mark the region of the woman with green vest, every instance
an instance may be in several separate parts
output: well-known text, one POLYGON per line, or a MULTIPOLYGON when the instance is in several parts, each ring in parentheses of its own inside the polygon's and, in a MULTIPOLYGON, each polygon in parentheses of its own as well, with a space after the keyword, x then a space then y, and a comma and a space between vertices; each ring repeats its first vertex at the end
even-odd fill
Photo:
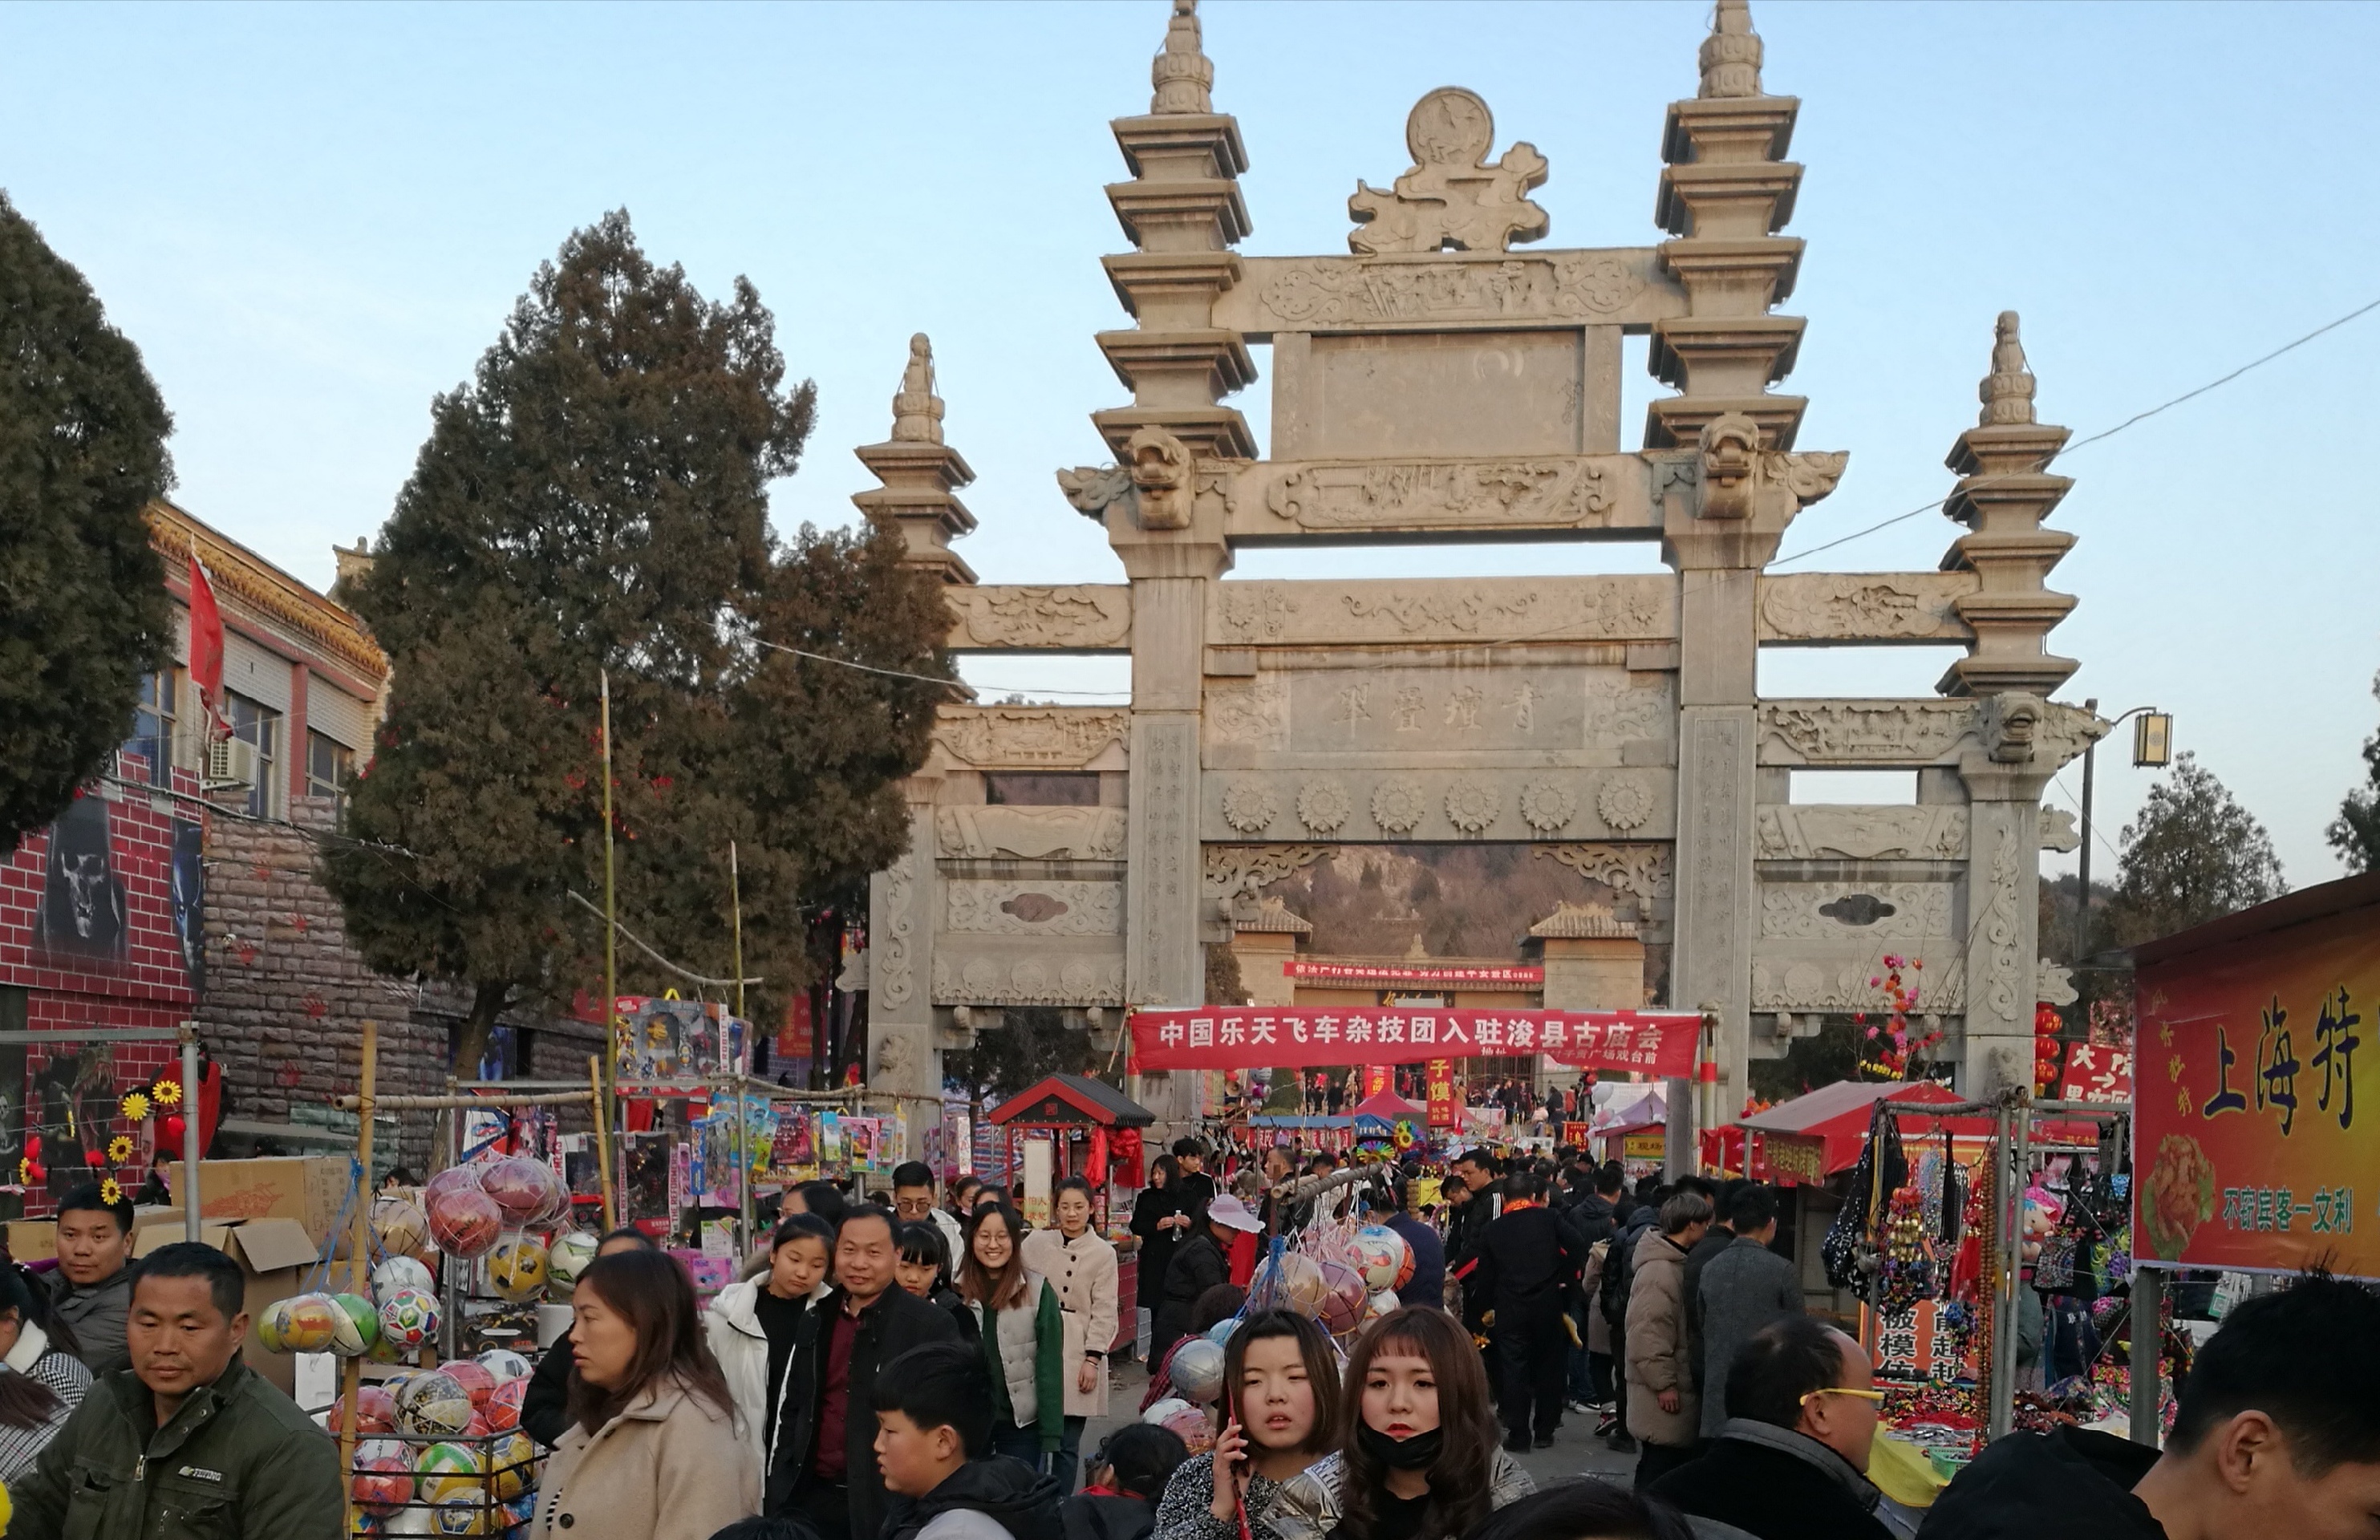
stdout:
POLYGON ((1042 1471, 1060 1446, 1063 1429, 1063 1324, 1059 1295, 1041 1276, 1026 1267, 1021 1253, 1022 1224, 1014 1209, 997 1200, 978 1207, 967 1222, 965 1253, 959 1275, 960 1295, 976 1326, 995 1393, 991 1449, 1042 1471))

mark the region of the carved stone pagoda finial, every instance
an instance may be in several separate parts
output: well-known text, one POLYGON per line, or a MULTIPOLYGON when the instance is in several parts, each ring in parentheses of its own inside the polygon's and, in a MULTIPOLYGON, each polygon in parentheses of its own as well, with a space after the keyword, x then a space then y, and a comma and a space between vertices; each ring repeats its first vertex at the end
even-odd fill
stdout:
POLYGON ((1438 251, 1449 248, 1475 251, 1503 251, 1515 242, 1542 238, 1550 227, 1548 213, 1525 196, 1548 180, 1548 164, 1528 142, 1516 142, 1492 165, 1486 161, 1494 140, 1493 118, 1485 102, 1473 91, 1449 86, 1427 93, 1409 114, 1405 136, 1415 164, 1386 190, 1361 182, 1349 201, 1349 214, 1359 225, 1349 236, 1350 249, 1359 254, 1438 251))
POLYGON ((942 443, 944 404, 937 394, 930 342, 927 334, 919 332, 912 336, 901 388, 892 400, 894 418, 891 439, 894 443, 942 443))
POLYGON ((1764 94, 1760 75, 1763 54, 1762 42, 1753 30, 1747 0, 1718 0, 1712 32, 1701 44, 1698 56, 1701 79, 1697 95, 1702 99, 1758 97, 1764 94))
POLYGON ((1169 22, 1163 48, 1153 59, 1151 115, 1181 114, 1210 115, 1213 111, 1211 94, 1215 67, 1203 54, 1200 24, 1196 12, 1196 0, 1173 0, 1173 13, 1169 22))
POLYGON ((2020 338, 2018 312, 2007 310, 1998 315, 1990 372, 1978 388, 1983 406, 1978 424, 1984 427, 2027 425, 2036 423, 2034 398, 2037 383, 2028 365, 2020 338))

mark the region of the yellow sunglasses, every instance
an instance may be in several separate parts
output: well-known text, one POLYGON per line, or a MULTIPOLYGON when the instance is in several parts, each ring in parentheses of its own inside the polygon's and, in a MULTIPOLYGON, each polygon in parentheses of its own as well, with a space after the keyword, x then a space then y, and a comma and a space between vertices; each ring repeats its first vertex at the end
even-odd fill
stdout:
POLYGON ((1806 1406, 1815 1396, 1834 1395, 1853 1397, 1880 1404, 1887 1399, 1886 1393, 1879 1390, 1839 1388, 1824 1388, 1805 1394, 1800 1398, 1800 1404, 1806 1406))

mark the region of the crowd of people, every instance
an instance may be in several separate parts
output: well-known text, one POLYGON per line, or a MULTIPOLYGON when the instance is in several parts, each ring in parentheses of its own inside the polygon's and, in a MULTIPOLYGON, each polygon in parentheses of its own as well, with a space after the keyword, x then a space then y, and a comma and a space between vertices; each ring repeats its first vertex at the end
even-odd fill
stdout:
MULTIPOLYGON (((1864 1350, 1803 1309, 1791 1264, 1774 1250, 1776 1197, 1752 1183, 1624 1182, 1615 1167, 1466 1152, 1453 1164, 1442 1215, 1421 1214, 1409 1171, 1386 1182, 1417 1265, 1398 1306, 1339 1344, 1304 1314, 1245 1308, 1239 1243, 1345 1200, 1328 1160, 1281 1156, 1218 1187, 1195 1140, 1161 1158, 1136 1215, 1145 1279, 1177 1337, 1231 1316, 1213 1449, 1193 1455, 1169 1427, 1127 1422, 1085 1457, 1083 1431, 1108 1410, 1107 1347, 1118 1338, 1117 1263, 1079 1180, 1059 1184, 1049 1226, 1027 1231, 1005 1191, 963 1179, 942 1194, 922 1164, 896 1170, 890 1207, 817 1182, 788 1194, 767 1247, 705 1310, 684 1267, 634 1229, 608 1235, 577 1283, 570 1332, 538 1365, 520 1425, 551 1450, 528 1533, 537 1540, 1853 1540, 1888 1534, 1866 1474, 1882 1401, 1864 1350), (1565 1413, 1600 1413, 1599 1434, 1638 1454, 1633 1484, 1569 1480, 1540 1491, 1517 1457, 1548 1445, 1565 1413)), ((132 1214, 93 1188, 66 1194, 55 1271, 0 1267, 0 1464, 15 1540, 324 1540, 346 1533, 336 1444, 286 1396, 239 1361, 248 1328, 242 1268, 212 1246, 176 1242, 132 1262, 132 1214)), ((1919 1540, 2345 1540, 2380 1534, 2380 1294, 2317 1273, 2238 1305, 2196 1357, 2163 1452, 2075 1428, 1993 1443, 1931 1506, 1919 1540)))

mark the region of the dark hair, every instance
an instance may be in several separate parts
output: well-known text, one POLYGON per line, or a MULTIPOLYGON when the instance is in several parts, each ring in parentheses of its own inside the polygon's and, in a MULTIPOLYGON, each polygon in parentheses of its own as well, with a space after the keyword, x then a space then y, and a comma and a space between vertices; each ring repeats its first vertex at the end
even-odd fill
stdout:
POLYGON ((1759 1231, 1778 1218, 1778 1204, 1774 1192, 1763 1186, 1748 1184, 1733 1194, 1729 1202, 1728 1212, 1730 1225, 1739 1236, 1759 1231))
POLYGON ((83 1345, 72 1325, 58 1312, 55 1300, 44 1278, 21 1265, 6 1260, 5 1245, 0 1245, 0 1269, 14 1273, 24 1291, 28 1305, 23 1317, 41 1328, 52 1348, 79 1359, 85 1356, 83 1345))
POLYGON ((795 1190, 804 1206, 805 1210, 819 1216, 838 1228, 848 1205, 844 1193, 832 1182, 813 1181, 802 1183, 795 1190))
POLYGON ((724 1416, 732 1415, 735 1403, 722 1372, 710 1350, 690 1277, 682 1263, 657 1251, 631 1251, 596 1257, 580 1275, 577 1285, 626 1321, 637 1341, 622 1385, 601 1388, 584 1381, 575 1363, 568 1376, 568 1408, 574 1420, 593 1434, 649 1389, 674 1379, 686 1393, 724 1416))
POLYGON ((136 1295, 140 1282, 146 1279, 197 1278, 207 1280, 212 1303, 228 1323, 243 1311, 246 1283, 241 1267, 218 1248, 200 1243, 184 1241, 168 1243, 134 1265, 132 1288, 136 1295))
POLYGON ((1005 1207, 1009 1205, 1009 1191, 1005 1186, 995 1184, 981 1184, 968 1201, 970 1216, 988 1205, 1005 1207))
POLYGON ((1342 1532, 1348 1540, 1372 1540, 1378 1531, 1380 1494, 1386 1490, 1387 1473, 1354 1435, 1362 1416, 1364 1383, 1375 1360, 1390 1350, 1423 1357, 1430 1364, 1436 1383, 1442 1442, 1439 1456, 1427 1470, 1428 1494, 1415 1534, 1422 1540, 1463 1535, 1490 1510, 1493 1463, 1500 1436, 1481 1357, 1467 1330, 1443 1310, 1412 1305, 1389 1313, 1364 1332, 1349 1358, 1338 1438, 1343 1472, 1342 1532))
POLYGON ((1843 1371, 1842 1335, 1809 1316, 1788 1316, 1759 1329, 1739 1349, 1728 1369, 1725 1388, 1727 1414, 1791 1429, 1799 1423, 1805 1396, 1840 1383, 1843 1371))
POLYGON ((1160 1154, 1150 1162, 1150 1171, 1155 1174, 1161 1174, 1165 1179, 1163 1186, 1170 1188, 1181 1174, 1177 1159, 1172 1154, 1160 1154))
POLYGON ((832 1255, 837 1231, 834 1226, 820 1216, 812 1213, 796 1213, 781 1219, 771 1235, 771 1254, 797 1238, 818 1239, 832 1255))
POLYGON ((949 1185, 950 1195, 956 1196, 965 1192, 980 1188, 983 1184, 980 1179, 971 1173, 964 1173, 953 1179, 949 1185))
POLYGON ((1719 1188, 1707 1179, 1697 1174, 1690 1173, 1680 1177, 1673 1185, 1672 1192, 1694 1192, 1711 1203, 1716 1213, 1719 1206, 1718 1202, 1719 1188))
POLYGON ((405 1187, 410 1187, 419 1185, 419 1180, 407 1168, 400 1165, 392 1168, 383 1179, 384 1182, 405 1187))
POLYGON ((1256 1341, 1281 1339, 1295 1341, 1309 1381, 1314 1403, 1314 1421, 1301 1451, 1318 1457, 1330 1451, 1340 1431, 1342 1386, 1337 1354, 1327 1334, 1314 1319, 1285 1310, 1269 1310, 1252 1316, 1241 1324, 1226 1343, 1221 1411, 1225 1422, 1237 1415, 1252 1446, 1258 1442, 1239 1402, 1247 1351, 1256 1341))
POLYGON ((1088 1199, 1092 1197, 1092 1187, 1087 1179, 1079 1175, 1071 1175, 1059 1180, 1055 1185, 1052 1195, 1053 1209, 1057 1195, 1070 1191, 1080 1192, 1088 1199))
POLYGON ((1637 1181, 1633 1194, 1640 1203, 1657 1203, 1669 1193, 1669 1189, 1664 1186, 1658 1172, 1648 1172, 1637 1181))
POLYGON ((1177 1158, 1197 1158, 1203 1159, 1206 1154, 1206 1146, 1196 1137, 1185 1136, 1176 1140, 1172 1146, 1172 1154, 1177 1158))
POLYGON ((1188 1456, 1183 1438, 1165 1426, 1132 1422, 1111 1435, 1097 1457, 1111 1467, 1112 1484, 1121 1492, 1155 1501, 1163 1494, 1172 1474, 1188 1456))
POLYGON ((598 1241, 598 1250, 615 1242, 629 1242, 647 1251, 659 1252, 661 1248, 656 1241, 647 1232, 631 1225, 619 1227, 602 1235, 598 1241))
POLYGON ((932 1265, 936 1269, 934 1290, 949 1287, 951 1279, 951 1267, 946 1245, 940 1227, 930 1220, 904 1222, 896 1228, 894 1242, 899 1259, 913 1265, 932 1265))
POLYGON ((2244 1411, 2261 1411, 2287 1436, 2293 1471, 2316 1480, 2339 1464, 2380 1462, 2380 1296, 2362 1285, 2317 1272, 2302 1276, 2280 1291, 2242 1301, 2198 1352, 2181 1389, 2168 1449, 2187 1453, 2227 1420, 2244 1411))
POLYGON ((880 1205, 864 1203, 844 1207, 834 1220, 834 1235, 838 1243, 844 1231, 854 1222, 880 1221, 886 1226, 889 1234, 896 1235, 901 1222, 893 1211, 880 1205))
POLYGON ((1595 1188, 1597 1193, 1607 1197, 1621 1194, 1626 1186, 1624 1169, 1617 1160, 1607 1162, 1597 1169, 1594 1178, 1595 1188))
POLYGON ((116 1219, 120 1235, 130 1235, 134 1223, 134 1207, 128 1198, 119 1195, 113 1204, 106 1200, 101 1186, 95 1182, 81 1182, 68 1189, 57 1202, 56 1217, 61 1222, 67 1213, 78 1211, 105 1212, 116 1219))
POLYGON ((1682 1182, 1678 1190, 1663 1200, 1660 1206, 1658 1221, 1664 1236, 1680 1234, 1693 1224, 1708 1221, 1713 1216, 1713 1207, 1708 1195, 1685 1188, 1682 1182))
POLYGON ((1453 1164, 1457 1165, 1469 1164, 1492 1175, 1498 1173, 1500 1168, 1498 1158, 1491 1151, 1484 1147, 1474 1147, 1458 1156, 1453 1164))
POLYGON ((1536 1171, 1525 1169, 1515 1171, 1504 1180, 1505 1194, 1510 1199, 1526 1201, 1541 1199, 1546 1195, 1547 1184, 1544 1176, 1536 1171))
POLYGON ((1324 1167, 1337 1168, 1340 1162, 1336 1154, 1329 1150, 1318 1150, 1307 1159, 1307 1168, 1309 1171, 1324 1167))
POLYGON ((908 1350, 883 1365, 876 1376, 874 1402, 877 1412, 898 1412, 922 1430, 948 1426, 957 1433, 965 1457, 971 1460, 988 1453, 993 1420, 994 1389, 983 1354, 978 1348, 957 1341, 929 1342, 908 1350))
POLYGON ((1189 1320, 1193 1334, 1202 1334, 1224 1319, 1236 1316, 1245 1305, 1246 1291, 1238 1286, 1225 1282, 1212 1285, 1200 1292, 1193 1302, 1189 1320))
POLYGON ((1497 1510, 1466 1535, 1463 1540, 1693 1540, 1694 1530, 1674 1508, 1658 1498, 1640 1495, 1599 1478, 1587 1477, 1548 1487, 1497 1510))
POLYGON ((1002 1200, 978 1206, 964 1226, 964 1253, 957 1270, 961 1295, 967 1303, 983 1305, 987 1311, 1031 1304, 1025 1298, 1026 1271, 1022 1254, 1024 1229, 1018 1214, 1002 1200), (1011 1241, 1011 1257, 997 1273, 990 1272, 976 1255, 976 1241, 985 1220, 995 1216, 1002 1220, 1011 1241))
POLYGON ((896 1165, 891 1175, 892 1186, 896 1190, 906 1187, 919 1187, 933 1188, 936 1184, 930 1169, 924 1161, 909 1160, 896 1165))
MULTIPOLYGON (((62 1408, 62 1400, 47 1384, 26 1374, 0 1366, 0 1426, 28 1430, 43 1426, 62 1408)), ((13 1312, 26 1328, 40 1328, 39 1309, 34 1301, 34 1290, 14 1264, 0 1267, 0 1314, 13 1312)), ((49 1351, 58 1351, 58 1343, 52 1343, 49 1351)))
POLYGON ((709 1540, 822 1540, 819 1531, 799 1515, 788 1513, 772 1516, 754 1516, 739 1520, 714 1533, 709 1540))

